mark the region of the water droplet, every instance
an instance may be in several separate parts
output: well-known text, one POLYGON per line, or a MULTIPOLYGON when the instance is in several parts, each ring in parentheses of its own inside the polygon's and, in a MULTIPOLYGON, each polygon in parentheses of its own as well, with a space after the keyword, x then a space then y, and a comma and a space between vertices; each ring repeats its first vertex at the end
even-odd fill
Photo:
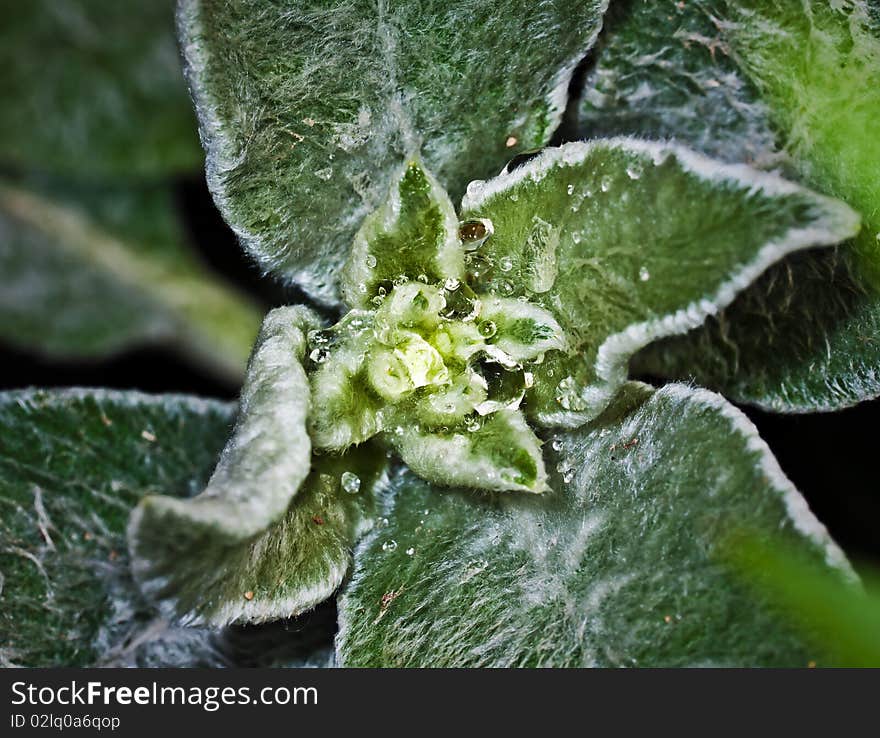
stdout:
POLYGON ((467 185, 466 190, 466 195, 471 198, 477 198, 481 193, 485 182, 481 180, 473 180, 467 185))
POLYGON ((626 172, 630 179, 637 180, 641 177, 642 173, 642 169, 640 165, 633 164, 627 167, 626 172))
POLYGON ((574 476, 574 470, 575 469, 571 468, 564 472, 562 476, 563 482, 567 484, 571 482, 574 476))
POLYGON ((461 222, 459 226, 459 236, 466 250, 472 250, 477 249, 488 238, 493 234, 494 228, 491 220, 484 218, 461 222))
POLYGON ((570 235, 574 244, 579 244, 581 240, 581 235, 579 232, 575 231, 570 235))
POLYGON ((317 347, 310 352, 309 357, 312 362, 319 364, 324 363, 328 359, 330 354, 329 350, 325 347, 317 347))
POLYGON ((511 258, 507 256, 500 258, 499 265, 500 269, 504 272, 509 272, 513 267, 513 262, 511 258))
POLYGON ((422 273, 417 276, 417 280, 422 283, 424 284, 428 284, 429 280, 428 276, 426 274, 422 273))
POLYGON ((368 254, 365 259, 366 266, 371 269, 375 268, 377 264, 377 260, 375 256, 371 254, 368 254))
POLYGON ((458 290, 461 284, 459 280, 453 277, 450 277, 445 280, 444 285, 444 289, 447 291, 453 292, 458 290))
POLYGON ((329 180, 332 176, 333 172, 332 168, 328 167, 315 171, 315 175, 320 179, 324 181, 329 180))
POLYGON ((650 278, 650 274, 646 267, 642 266, 639 270, 639 279, 644 282, 648 281, 650 278))
POLYGON ((534 374, 527 371, 523 373, 523 378, 525 388, 530 388, 534 386, 534 374))
POLYGON ((415 548, 413 547, 409 547, 411 548, 406 549, 406 553, 409 557, 410 556, 414 555, 415 551, 415 548))
POLYGON ((562 442, 558 439, 554 439, 551 444, 552 449, 555 451, 559 451, 563 448, 562 442))
POLYGON ((359 283, 357 287, 357 288, 360 293, 365 294, 368 290, 367 285, 364 283, 359 283))
POLYGON ((351 472, 347 471, 341 475, 341 486, 344 491, 349 494, 356 494, 360 491, 361 481, 357 475, 351 472))
POLYGON ((392 281, 395 286, 401 286, 408 283, 409 279, 406 275, 402 274, 396 276, 392 281))
POLYGON ((604 177, 600 183, 600 188, 602 192, 608 192, 611 187, 611 177, 604 177))
POLYGON ((573 195, 575 189, 573 184, 569 184, 566 190, 568 195, 573 195))
POLYGON ((386 527, 389 525, 389 521, 387 517, 382 517, 377 520, 377 527, 386 527))
POLYGON ((381 306, 384 300, 383 296, 377 295, 372 298, 371 297, 371 302, 374 306, 378 307, 381 306))
POLYGON ((490 338, 494 336, 497 332, 497 328, 496 324, 492 321, 484 321, 479 326, 479 331, 481 335, 485 338, 490 338))
POLYGON ((514 203, 518 201, 519 197, 517 193, 516 193, 511 192, 509 196, 509 200, 514 203))
POLYGON ((393 539, 389 539, 382 544, 382 550, 385 552, 392 552, 396 550, 398 546, 397 542, 393 539))

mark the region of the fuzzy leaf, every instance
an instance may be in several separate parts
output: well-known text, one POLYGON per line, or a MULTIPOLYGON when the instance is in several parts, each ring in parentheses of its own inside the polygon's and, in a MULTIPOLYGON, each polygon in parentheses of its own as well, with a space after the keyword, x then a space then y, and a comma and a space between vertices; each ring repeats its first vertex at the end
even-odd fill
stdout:
POLYGON ((487 340, 489 344, 496 347, 517 362, 530 361, 551 350, 562 350, 567 347, 563 330, 550 312, 535 305, 511 298, 483 297, 481 301, 480 319, 483 323, 490 322, 495 333, 487 340))
POLYGON ((423 275, 432 283, 448 278, 463 279, 463 250, 458 235, 459 224, 453 205, 445 191, 419 163, 414 161, 407 164, 392 184, 388 197, 379 209, 367 217, 356 236, 342 274, 341 290, 345 301, 352 307, 367 308, 381 285, 390 290, 395 279, 403 276, 413 280, 423 275))
POLYGON ((57 666, 184 667, 326 665, 334 628, 328 630, 326 612, 283 623, 272 635, 255 628, 221 631, 178 627, 167 622, 141 595, 131 576, 124 535, 130 509, 143 495, 161 492, 189 496, 204 487, 235 413, 232 405, 180 396, 153 397, 138 393, 95 390, 52 391, 19 391, 0 394, 0 601, 0 666, 53 667, 57 666))
POLYGON ((330 3, 183 0, 179 13, 183 47, 207 153, 207 177, 221 212, 241 238, 245 248, 267 268, 298 282, 311 294, 329 302, 338 296, 337 278, 354 236, 364 217, 380 205, 402 160, 421 150, 422 159, 453 197, 459 197, 468 179, 496 172, 512 154, 547 143, 563 112, 568 84, 576 64, 595 41, 608 0, 559 0, 527 5, 509 0, 479 0, 330 3))
POLYGON ((0 161, 6 165, 83 178, 148 178, 197 170, 202 161, 195 123, 183 78, 174 31, 173 0, 153 0, 135 5, 114 0, 33 0, 5 3, 0 34, 0 98, 6 101, 0 110, 0 161))
POLYGON ((0 393, 0 590, 0 666, 168 665, 217 666, 225 661, 207 631, 170 627, 140 595, 130 573, 123 532, 132 506, 146 493, 191 494, 203 486, 232 421, 233 406, 181 396, 152 397, 133 392, 70 390, 53 392, 27 391, 0 393))
POLYGON ((308 432, 316 448, 325 451, 343 451, 349 447, 366 441, 382 429, 384 421, 383 407, 385 403, 375 390, 368 371, 364 364, 364 357, 373 344, 373 315, 367 311, 352 311, 343 318, 336 328, 321 334, 327 336, 326 343, 315 344, 316 348, 310 353, 309 378, 311 388, 312 406, 308 421, 308 432))
POLYGON ((726 305, 768 267, 792 251, 838 242, 858 232, 859 217, 844 204, 743 165, 724 165, 680 147, 622 138, 574 144, 548 150, 512 172, 489 181, 472 183, 462 204, 463 217, 491 219, 495 232, 471 258, 471 271, 479 274, 478 291, 498 292, 511 297, 524 296, 553 312, 569 339, 569 356, 553 353, 536 369, 530 411, 540 423, 573 426, 598 416, 625 381, 630 356, 651 341, 696 327, 726 305))
MULTIPOLYGON (((267 316, 248 366, 248 373, 241 395, 238 421, 205 491, 190 500, 167 496, 148 496, 135 508, 129 527, 129 542, 133 557, 133 570, 144 591, 161 598, 177 597, 182 600, 177 608, 179 616, 189 612, 196 606, 177 592, 202 585, 204 562, 217 550, 222 552, 242 546, 283 517, 309 472, 312 446, 305 426, 310 403, 308 379, 302 366, 306 347, 306 333, 318 325, 317 319, 303 307, 276 308, 267 316)), ((207 599, 202 606, 212 611, 218 606, 207 599)), ((204 597, 213 590, 204 585, 201 590, 204 597)))
POLYGON ((26 186, 0 180, 0 266, 4 283, 0 293, 0 338, 19 347, 56 357, 75 358, 102 357, 143 342, 167 343, 214 372, 239 382, 260 322, 260 309, 249 299, 209 272, 188 249, 167 188, 156 186, 134 189, 62 186, 29 180, 26 186))
POLYGON ((760 168, 780 162, 768 108, 746 75, 737 65, 713 20, 722 3, 694 0, 683 3, 636 0, 612 6, 607 15, 601 52, 583 80, 579 110, 580 135, 585 139, 629 135, 652 140, 672 139, 709 156, 730 162, 745 162, 760 168))
POLYGON ((250 538, 226 539, 218 531, 206 529, 200 534, 182 533, 179 521, 162 528, 158 522, 137 532, 134 542, 135 553, 134 572, 167 616, 192 625, 224 626, 233 623, 260 623, 288 618, 302 613, 327 600, 340 585, 351 564, 351 551, 358 538, 372 526, 374 505, 373 488, 386 464, 385 454, 378 448, 363 446, 342 457, 316 456, 311 473, 280 520, 250 538))
POLYGON ((867 133, 880 115, 880 20, 864 2, 795 4, 697 0, 679 5, 637 2, 612 17, 606 46, 595 70, 586 79, 581 109, 584 135, 637 134, 652 138, 672 136, 706 153, 732 160, 784 167, 787 175, 844 200, 862 212, 866 226, 856 240, 841 247, 840 256, 818 252, 803 255, 775 269, 703 329, 649 348, 635 360, 638 370, 666 376, 693 378, 736 399, 779 411, 832 411, 880 395, 880 344, 872 338, 880 328, 880 146, 877 137, 867 133))
POLYGON ((389 523, 368 536, 356 552, 356 570, 340 601, 339 659, 342 666, 448 667, 565 666, 802 666, 822 659, 767 601, 743 585, 721 560, 727 533, 745 525, 766 540, 786 544, 841 577, 851 573, 845 559, 787 479, 747 418, 715 394, 674 384, 657 391, 630 385, 619 403, 590 426, 557 435, 545 449, 552 459, 551 491, 540 498, 438 490, 403 468, 394 479, 385 514, 389 523))
POLYGON ((521 412, 510 410, 500 410, 489 415, 477 428, 427 432, 411 425, 401 425, 386 436, 410 469, 424 479, 440 485, 466 487, 483 490, 541 492, 545 490, 547 477, 541 452, 541 443, 528 426, 521 412))

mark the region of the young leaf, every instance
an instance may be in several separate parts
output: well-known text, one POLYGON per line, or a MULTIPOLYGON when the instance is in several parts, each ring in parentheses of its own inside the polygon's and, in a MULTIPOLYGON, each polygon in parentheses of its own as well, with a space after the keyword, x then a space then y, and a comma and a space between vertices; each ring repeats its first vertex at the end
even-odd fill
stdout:
POLYGON ((389 290, 400 276, 412 279, 425 275, 432 284, 448 278, 463 279, 463 249, 458 237, 458 220, 453 205, 445 191, 416 160, 406 165, 400 175, 393 181, 388 197, 381 207, 366 218, 355 238, 342 274, 341 293, 348 305, 357 308, 368 308, 380 285, 389 290))
POLYGON ((310 471, 311 443, 305 426, 309 407, 309 383, 301 364, 305 357, 306 333, 318 325, 316 318, 305 308, 291 307, 273 309, 265 320, 248 367, 248 372, 241 395, 238 421, 205 491, 190 500, 167 496, 147 496, 133 512, 129 528, 129 540, 135 575, 147 593, 163 593, 189 583, 191 571, 211 546, 228 548, 244 543, 281 519, 310 471))
POLYGON ((566 346, 565 334, 551 312, 532 304, 509 298, 487 297, 481 300, 480 320, 484 331, 493 333, 488 339, 489 344, 496 347, 516 362, 529 361, 550 350, 564 350, 566 346), (487 323, 491 329, 486 330, 487 323))
POLYGON ((202 266, 186 246, 186 237, 174 213, 171 193, 161 185, 136 189, 68 187, 32 182, 27 187, 0 180, 0 266, 5 286, 0 292, 0 338, 17 346, 56 357, 77 358, 102 357, 143 342, 166 342, 216 373, 239 382, 260 321, 260 308, 202 266))
POLYGON ((638 2, 613 15, 601 59, 586 80, 581 108, 584 135, 636 134, 650 138, 673 137, 708 154, 764 166, 784 165, 787 174, 848 202, 862 212, 866 226, 856 240, 841 247, 841 254, 810 252, 775 269, 704 328, 651 347, 635 359, 636 369, 661 375, 692 378, 740 400, 778 411, 836 410, 880 394, 880 344, 871 338, 880 327, 880 244, 875 237, 880 228, 880 142, 867 132, 880 113, 880 22, 865 2, 787 4, 697 0, 675 5, 638 2))
POLYGON ((203 158, 182 73, 174 30, 173 0, 153 0, 135 5, 114 0, 33 0, 4 4, 4 21, 0 30, 0 97, 7 102, 0 108, 0 161, 7 167, 38 170, 80 179, 149 178, 197 170, 203 158))
POLYGON ((140 595, 130 575, 124 533, 131 507, 146 493, 191 494, 204 485, 228 432, 234 408, 226 404, 178 396, 152 397, 133 392, 70 390, 53 392, 19 391, 0 394, 0 580, 0 666, 172 665, 215 666, 224 661, 206 631, 178 629, 164 623, 140 595))
POLYGON ((400 426, 387 434, 388 439, 411 470, 424 479, 443 486, 458 486, 484 490, 540 492, 545 490, 547 477, 541 452, 541 443, 528 426, 521 412, 510 410, 500 410, 489 415, 478 427, 432 432, 412 426, 400 426))
POLYGON ((747 418, 715 394, 674 384, 657 391, 629 384, 620 401, 592 425, 558 435, 544 448, 552 460, 551 491, 539 498, 520 495, 475 496, 472 492, 440 491, 404 469, 395 478, 385 515, 390 523, 368 535, 356 552, 356 570, 341 599, 337 650, 341 666, 505 667, 510 666, 803 666, 822 659, 766 599, 745 588, 722 560, 729 531, 747 525, 765 539, 787 544, 840 577, 851 574, 846 560, 787 479, 747 418))
POLYGON ((724 165, 677 146, 622 138, 573 144, 549 150, 515 170, 487 182, 472 182, 462 204, 464 218, 488 218, 495 229, 471 261, 479 267, 477 291, 527 297, 555 314, 569 341, 568 357, 555 353, 535 369, 535 385, 530 396, 530 413, 542 424, 574 426, 598 416, 625 381, 629 357, 651 341, 696 327, 726 305, 768 267, 792 251, 840 241, 858 232, 859 217, 846 205, 770 175, 739 165, 724 165))
POLYGON ((396 365, 374 360, 369 365, 387 368, 380 376, 369 372, 364 360, 373 345, 373 315, 366 311, 352 311, 343 318, 337 327, 312 336, 309 377, 312 402, 308 422, 308 432, 315 447, 320 450, 339 452, 369 439, 382 430, 384 422, 382 395, 397 389, 410 387, 405 377, 391 373, 396 365))
POLYGON ((489 176, 516 152, 547 144, 561 117, 572 72, 597 36, 608 0, 554 0, 538 4, 491 0, 326 4, 249 0, 237 4, 184 0, 178 13, 183 47, 207 153, 207 179, 220 209, 248 249, 265 267, 299 283, 311 294, 328 302, 338 297, 337 277, 358 226, 384 199, 400 161, 420 149, 424 162, 456 199, 471 176, 489 176))

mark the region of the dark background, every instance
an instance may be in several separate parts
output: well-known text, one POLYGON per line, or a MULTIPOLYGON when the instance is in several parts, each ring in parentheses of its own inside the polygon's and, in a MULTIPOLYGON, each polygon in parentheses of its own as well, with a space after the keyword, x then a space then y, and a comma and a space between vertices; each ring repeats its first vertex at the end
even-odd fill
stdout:
MULTIPOLYGON (((778 415, 743 407, 778 458, 782 468, 807 499, 814 512, 858 566, 867 564, 880 571, 880 537, 876 534, 880 513, 876 477, 877 429, 880 424, 880 399, 838 413, 799 415, 778 415)), ((151 393, 176 392, 235 400, 239 387, 209 376, 169 350, 153 347, 125 352, 112 359, 94 363, 61 363, 37 357, 0 345, 0 388, 88 386, 143 390, 151 393)), ((192 243, 209 265, 269 307, 302 300, 300 294, 263 275, 238 246, 236 238, 220 217, 201 177, 181 179, 176 184, 176 202, 192 243)))

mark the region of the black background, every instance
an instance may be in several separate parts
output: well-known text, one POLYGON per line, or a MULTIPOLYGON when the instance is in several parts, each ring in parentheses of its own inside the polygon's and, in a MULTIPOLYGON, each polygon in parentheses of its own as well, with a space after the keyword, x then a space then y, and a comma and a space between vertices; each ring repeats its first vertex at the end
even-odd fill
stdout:
MULTIPOLYGON (((859 567, 869 566, 880 571, 880 536, 876 534, 880 513, 880 497, 877 493, 878 429, 880 422, 880 399, 835 413, 802 415, 778 415, 743 407, 776 455, 784 471, 805 496, 814 512, 859 567)), ((75 386, 138 389, 152 393, 179 392, 235 400, 238 387, 208 375, 169 350, 158 347, 130 350, 113 358, 93 363, 58 363, 0 345, 0 389, 75 386)), ((213 269, 260 300, 267 307, 300 301, 302 296, 264 275, 241 250, 234 235, 220 217, 201 177, 181 179, 175 185, 176 203, 193 245, 213 269)))

